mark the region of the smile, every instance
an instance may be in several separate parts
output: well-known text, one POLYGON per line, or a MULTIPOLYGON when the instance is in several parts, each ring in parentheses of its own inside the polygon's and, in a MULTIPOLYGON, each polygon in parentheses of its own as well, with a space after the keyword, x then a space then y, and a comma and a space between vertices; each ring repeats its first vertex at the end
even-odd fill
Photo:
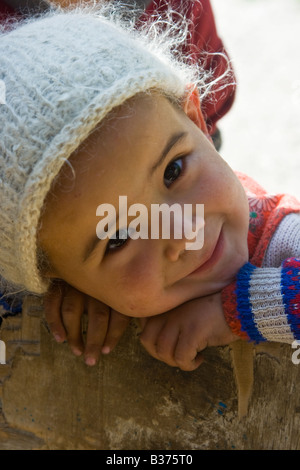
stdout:
POLYGON ((221 230, 221 231, 218 238, 216 243, 208 259, 197 268, 189 274, 189 276, 193 276, 197 274, 201 273, 213 267, 219 260, 222 256, 224 249, 225 243, 224 239, 223 230, 221 230))

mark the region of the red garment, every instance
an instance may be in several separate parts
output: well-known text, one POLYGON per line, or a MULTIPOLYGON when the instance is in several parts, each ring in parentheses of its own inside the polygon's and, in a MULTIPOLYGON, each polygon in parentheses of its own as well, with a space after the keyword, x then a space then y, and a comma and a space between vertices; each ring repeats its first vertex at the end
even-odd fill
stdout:
POLYGON ((4 2, 3 0, 0 0, 0 23, 2 23, 15 14, 15 10, 4 2))
POLYGON ((248 237, 249 261, 256 266, 261 267, 266 250, 275 231, 282 220, 285 216, 291 213, 300 212, 300 202, 294 197, 287 194, 282 194, 270 195, 257 183, 249 177, 241 173, 236 172, 245 189, 249 203, 249 230, 248 237))
MULTIPOLYGON (((228 112, 233 103, 236 89, 234 75, 233 71, 225 57, 218 55, 214 56, 213 53, 222 53, 229 57, 217 32, 210 0, 206 0, 186 2, 186 0, 157 0, 150 3, 146 10, 146 19, 152 16, 159 15, 163 16, 169 7, 180 14, 184 12, 185 16, 190 21, 189 34, 190 32, 189 43, 180 52, 189 57, 194 61, 199 62, 206 71, 212 71, 211 81, 223 75, 227 68, 230 67, 230 74, 214 86, 211 90, 208 97, 202 102, 201 106, 207 125, 210 136, 215 133, 217 121, 228 112), (229 84, 222 89, 225 84, 229 84)), ((176 15, 174 15, 174 21, 176 21, 176 15)))
MULTIPOLYGON (((286 194, 269 195, 261 186, 249 177, 241 173, 236 172, 247 194, 249 203, 249 228, 248 237, 249 261, 253 266, 260 267, 262 266, 263 259, 269 244, 279 224, 287 214, 300 212, 300 202, 293 196, 286 194)), ((239 292, 236 280, 222 290, 222 300, 225 317, 232 331, 243 339, 249 339, 248 333, 241 326, 238 313, 237 298, 239 292)))

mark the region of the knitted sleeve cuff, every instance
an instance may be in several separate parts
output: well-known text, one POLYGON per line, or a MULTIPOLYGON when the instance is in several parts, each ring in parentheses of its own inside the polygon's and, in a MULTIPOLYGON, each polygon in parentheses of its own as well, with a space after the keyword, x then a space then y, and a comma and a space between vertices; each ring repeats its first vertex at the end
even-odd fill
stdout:
POLYGON ((258 268, 249 263, 245 264, 238 273, 236 280, 222 291, 223 308, 226 320, 233 332, 242 338, 254 342, 271 341, 291 343, 296 339, 300 340, 300 259, 290 258, 283 262, 280 268, 258 268))

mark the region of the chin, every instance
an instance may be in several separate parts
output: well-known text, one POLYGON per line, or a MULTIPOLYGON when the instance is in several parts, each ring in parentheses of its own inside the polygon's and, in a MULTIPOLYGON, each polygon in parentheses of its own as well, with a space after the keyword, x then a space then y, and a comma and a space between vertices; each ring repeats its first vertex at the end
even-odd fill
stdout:
POLYGON ((176 303, 176 301, 175 301, 171 304, 159 305, 155 305, 154 303, 150 306, 138 306, 133 309, 131 308, 123 308, 123 310, 121 313, 130 317, 135 318, 145 318, 159 315, 180 305, 180 303, 176 303))

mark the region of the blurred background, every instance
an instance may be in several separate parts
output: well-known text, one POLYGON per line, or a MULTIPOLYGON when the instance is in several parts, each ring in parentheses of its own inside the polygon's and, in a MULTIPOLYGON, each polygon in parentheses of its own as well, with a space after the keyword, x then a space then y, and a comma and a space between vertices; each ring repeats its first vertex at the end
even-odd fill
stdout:
POLYGON ((270 192, 289 192, 300 198, 300 0, 211 0, 218 31, 232 60, 238 84, 235 103, 230 111, 218 124, 222 133, 223 143, 219 154, 236 170, 243 171, 253 177, 270 192))

